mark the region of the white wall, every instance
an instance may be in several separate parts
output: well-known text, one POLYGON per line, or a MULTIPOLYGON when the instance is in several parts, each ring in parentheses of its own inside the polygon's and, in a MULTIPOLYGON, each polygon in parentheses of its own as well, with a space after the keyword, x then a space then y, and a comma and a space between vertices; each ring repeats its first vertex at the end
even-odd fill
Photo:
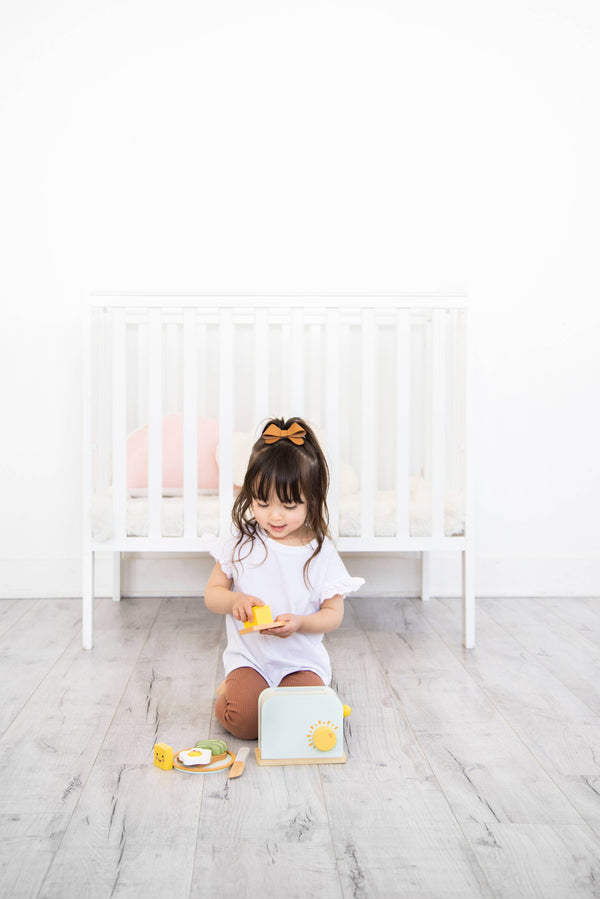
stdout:
MULTIPOLYGON (((528 2, 333 0, 208 3, 197 0, 64 0, 53 4, 4 2, 0 11, 0 181, 2 442, 1 452, 0 595, 78 595, 80 566, 80 416, 82 287, 237 291, 469 291, 475 375, 478 594, 600 593, 598 437, 599 336, 598 265, 600 189, 597 93, 600 71, 600 12, 595 0, 535 0, 528 2)), ((456 592, 457 574, 454 560, 439 560, 434 589, 456 592)), ((387 580, 368 562, 374 588, 385 590, 387 580)), ((149 590, 149 575, 142 570, 131 589, 149 590)), ((415 570, 409 565, 402 589, 413 590, 415 570)), ((193 586, 193 565, 181 590, 193 586)))

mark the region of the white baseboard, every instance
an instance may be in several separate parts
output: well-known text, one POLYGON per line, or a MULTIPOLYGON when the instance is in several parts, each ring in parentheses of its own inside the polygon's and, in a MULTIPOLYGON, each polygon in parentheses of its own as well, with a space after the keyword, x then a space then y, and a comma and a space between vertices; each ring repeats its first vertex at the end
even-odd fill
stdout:
MULTIPOLYGON (((535 559, 477 558, 475 568, 475 587, 477 596, 503 597, 534 596, 600 596, 600 558, 553 558, 535 559)), ((209 556, 189 554, 126 554, 122 567, 122 594, 134 596, 201 596, 213 563, 209 556)), ((0 598, 77 598, 81 596, 81 560, 72 558, 59 559, 0 559, 0 598)), ((343 559, 351 574, 365 578, 366 582, 359 595, 366 596, 418 596, 420 589, 420 558, 418 554, 391 555, 387 554, 347 554, 343 559)), ((460 553, 435 553, 432 560, 432 596, 458 596, 461 590, 460 553)), ((96 594, 100 596, 111 594, 111 558, 109 553, 98 556, 96 564, 96 594)))

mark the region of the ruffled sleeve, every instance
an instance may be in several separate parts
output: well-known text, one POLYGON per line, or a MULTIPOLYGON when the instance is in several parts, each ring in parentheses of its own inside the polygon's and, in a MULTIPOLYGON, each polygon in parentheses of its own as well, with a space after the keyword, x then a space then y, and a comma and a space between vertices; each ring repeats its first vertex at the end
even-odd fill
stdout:
POLYGON ((327 541, 325 546, 327 562, 323 576, 322 585, 319 591, 319 602, 337 595, 345 597, 350 593, 357 591, 365 582, 364 578, 350 576, 342 560, 331 542, 327 541))
POLYGON ((234 568, 232 560, 232 540, 223 541, 214 535, 209 533, 204 533, 201 538, 202 545, 219 564, 225 575, 229 578, 234 578, 234 568))
POLYGON ((321 602, 336 595, 340 595, 344 598, 350 593, 357 591, 365 582, 364 578, 354 577, 348 575, 340 577, 338 580, 329 581, 322 587, 319 598, 321 602))

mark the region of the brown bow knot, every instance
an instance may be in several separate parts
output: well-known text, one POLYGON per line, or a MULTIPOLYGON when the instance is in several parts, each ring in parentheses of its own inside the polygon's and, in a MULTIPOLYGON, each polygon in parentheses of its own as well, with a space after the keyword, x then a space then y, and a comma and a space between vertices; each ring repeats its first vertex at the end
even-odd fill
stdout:
POLYGON ((285 430, 280 429, 277 425, 272 424, 263 432, 262 436, 267 444, 273 444, 282 438, 286 438, 297 445, 303 445, 306 434, 306 430, 300 426, 297 422, 294 422, 289 429, 285 430))

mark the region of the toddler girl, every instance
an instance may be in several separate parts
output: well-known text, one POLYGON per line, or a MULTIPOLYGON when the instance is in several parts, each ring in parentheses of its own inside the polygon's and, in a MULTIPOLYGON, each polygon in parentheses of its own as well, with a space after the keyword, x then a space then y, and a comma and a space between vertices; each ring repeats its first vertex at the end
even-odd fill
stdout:
POLYGON ((229 733, 244 740, 258 738, 258 696, 267 687, 330 685, 331 669, 328 655, 322 641, 324 633, 338 629, 343 617, 343 598, 363 585, 364 579, 350 577, 329 537, 326 499, 330 477, 325 457, 311 428, 300 418, 270 420, 252 450, 244 482, 233 506, 234 537, 224 541, 205 535, 205 541, 216 562, 205 591, 205 604, 211 611, 227 615, 227 645, 223 656, 226 678, 219 688, 215 710, 218 719, 229 733), (274 619, 284 625, 240 636, 241 625, 253 617, 252 606, 270 605, 274 619))

